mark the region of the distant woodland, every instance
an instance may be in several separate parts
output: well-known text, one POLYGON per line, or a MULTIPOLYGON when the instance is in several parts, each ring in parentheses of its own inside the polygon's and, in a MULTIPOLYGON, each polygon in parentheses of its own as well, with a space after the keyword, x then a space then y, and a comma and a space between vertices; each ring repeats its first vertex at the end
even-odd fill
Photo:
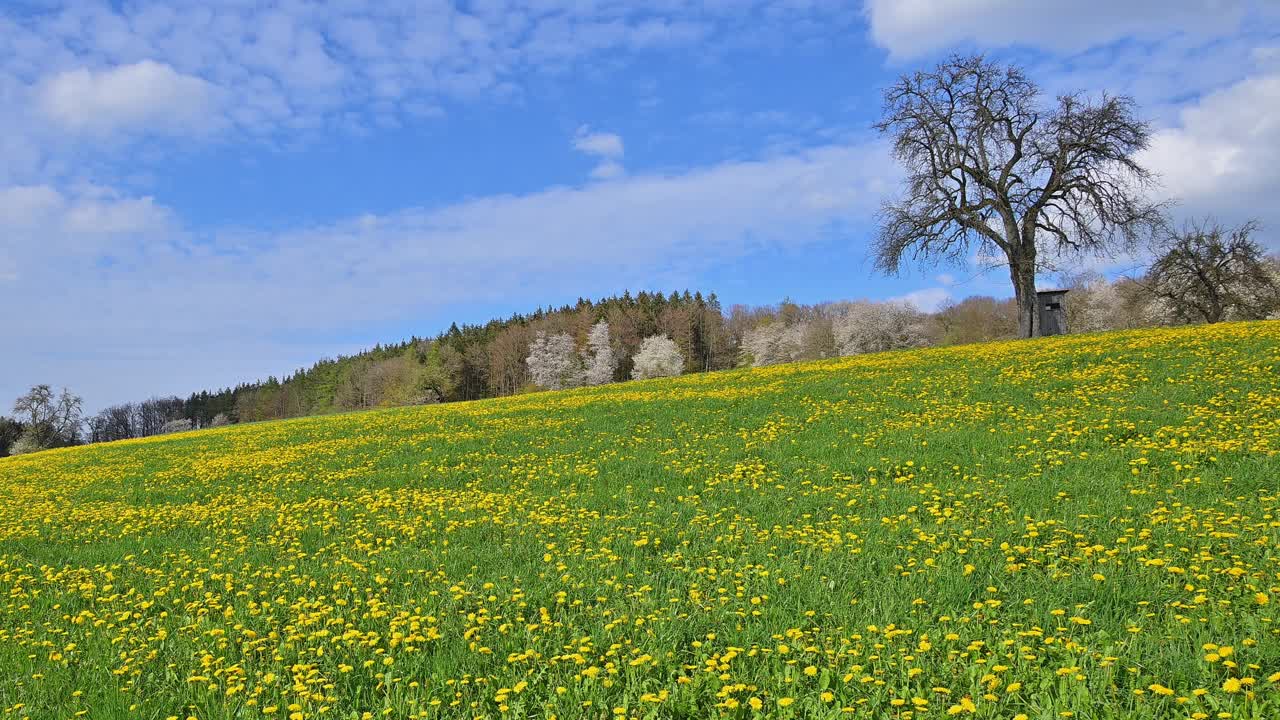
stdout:
POLYGON ((663 334, 674 341, 683 358, 683 373, 729 368, 737 364, 737 344, 716 296, 686 292, 668 294, 641 292, 545 309, 479 325, 454 325, 430 340, 416 337, 396 344, 380 345, 354 356, 323 359, 284 378, 273 377, 220 390, 196 392, 183 400, 176 415, 197 428, 227 423, 259 421, 371 408, 498 397, 535 390, 527 360, 531 344, 539 333, 549 336, 565 334, 584 341, 592 326, 605 320, 618 361, 611 379, 620 380, 631 378, 633 359, 644 338, 663 334))
MULTIPOLYGON (((1017 301, 976 295, 926 313, 904 302, 835 302, 807 305, 786 301, 771 306, 722 308, 716 294, 643 292, 590 300, 474 325, 453 325, 433 338, 413 338, 352 355, 324 359, 288 375, 180 397, 157 397, 112 406, 82 417, 79 396, 41 384, 15 402, 12 417, 0 417, 0 456, 88 442, 103 442, 233 424, 375 408, 483 399, 543 390, 902 349, 1012 339, 1020 336, 1017 301)), ((1162 256, 1143 278, 1110 280, 1089 273, 1064 279, 1068 332, 1087 332, 1176 324, 1280 317, 1280 260, 1266 257, 1260 246, 1246 243, 1250 225, 1244 231, 1200 233, 1162 256)))

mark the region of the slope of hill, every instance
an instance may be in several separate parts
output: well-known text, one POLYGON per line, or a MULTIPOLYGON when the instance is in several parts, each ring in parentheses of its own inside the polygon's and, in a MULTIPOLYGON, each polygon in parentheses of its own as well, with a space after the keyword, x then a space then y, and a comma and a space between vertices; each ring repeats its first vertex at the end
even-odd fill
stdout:
POLYGON ((1280 709, 1280 322, 1113 333, 883 354, 474 402, 282 421, 48 452, 0 461, 0 706, 4 717, 286 718, 451 717, 1060 717, 1277 717, 1280 709))
POLYGON ((236 422, 272 420, 345 411, 424 403, 426 398, 446 402, 506 396, 521 392, 533 383, 526 364, 530 343, 537 333, 567 333, 583 341, 594 322, 607 321, 619 360, 613 380, 630 378, 631 359, 645 336, 663 333, 677 342, 685 358, 685 372, 700 372, 733 366, 735 358, 717 296, 686 291, 679 293, 641 292, 590 300, 580 298, 575 304, 544 308, 481 324, 453 326, 430 340, 416 338, 333 359, 326 359, 284 378, 242 384, 234 388, 194 393, 182 403, 181 414, 196 427, 208 427, 219 413, 236 422))

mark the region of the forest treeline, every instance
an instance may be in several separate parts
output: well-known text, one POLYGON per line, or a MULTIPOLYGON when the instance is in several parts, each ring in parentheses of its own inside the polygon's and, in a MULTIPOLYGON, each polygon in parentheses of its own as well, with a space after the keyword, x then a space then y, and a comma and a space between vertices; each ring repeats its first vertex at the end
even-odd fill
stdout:
POLYGON ((547 336, 566 334, 584 343, 593 325, 601 321, 608 323, 610 340, 618 358, 612 380, 631 378, 633 359, 645 338, 663 334, 675 342, 683 358, 683 373, 729 368, 737 363, 736 345, 729 323, 715 295, 685 292, 679 293, 638 292, 596 300, 579 299, 575 304, 539 310, 477 325, 452 325, 434 338, 412 338, 401 343, 382 345, 352 356, 323 359, 284 378, 273 377, 220 390, 195 392, 183 401, 180 416, 196 428, 228 423, 260 421, 372 408, 501 397, 535 389, 527 361, 530 346, 540 332, 547 336))
MULTIPOLYGON (((547 308, 479 324, 454 324, 433 338, 414 337, 399 343, 380 345, 358 354, 324 359, 291 374, 178 397, 158 397, 110 406, 84 418, 80 414, 80 399, 65 390, 59 396, 50 385, 39 385, 15 402, 13 417, 0 417, 0 456, 87 442, 103 442, 224 425, 384 407, 493 398, 559 385, 534 382, 541 367, 529 354, 541 336, 549 348, 584 346, 593 329, 602 330, 611 357, 601 377, 601 365, 593 368, 591 384, 655 375, 652 367, 665 368, 660 375, 725 369, 738 363, 738 341, 716 296, 688 292, 638 292, 547 308), (651 366, 637 369, 637 357, 651 366), (648 339, 649 354, 641 353, 648 339), (663 351, 656 358, 651 348, 663 351)), ((553 351, 542 356, 552 362, 577 362, 577 358, 557 358, 553 351)))
MULTIPOLYGON (((178 398, 161 398, 109 408, 86 420, 87 441, 100 441, 170 431, 365 409, 500 397, 547 388, 626 380, 638 375, 634 362, 646 338, 669 338, 673 345, 665 362, 677 364, 668 374, 714 371, 745 365, 764 365, 888 350, 1013 339, 1020 334, 1016 300, 977 296, 948 302, 935 312, 923 312, 908 303, 860 301, 804 305, 787 300, 775 305, 722 307, 715 293, 685 292, 637 292, 544 309, 476 325, 455 323, 434 338, 412 338, 350 356, 324 359, 291 375, 178 398), (600 377, 587 381, 589 359, 577 357, 599 341, 592 331, 602 331, 613 358, 600 377), (548 383, 545 367, 550 361, 584 374, 578 383, 548 383), (126 417, 132 412, 138 420, 112 422, 109 416, 126 417), (561 358, 549 349, 562 340, 561 358)), ((1113 280, 1087 273, 1062 278, 1061 286, 1069 290, 1066 308, 1069 332, 1087 332, 1234 319, 1265 318, 1280 311, 1277 259, 1266 259, 1269 281, 1264 290, 1250 289, 1219 293, 1228 298, 1215 313, 1197 311, 1196 295, 1173 300, 1153 291, 1153 283, 1127 278, 1113 280)), ((1231 282, 1218 285, 1231 291, 1231 282)))
MULTIPOLYGON (((37 386, 15 402, 13 417, 0 417, 0 456, 87 442, 103 442, 224 425, 384 407, 471 400, 641 378, 818 359, 878 351, 1012 339, 1020 336, 1017 300, 975 295, 928 313, 901 301, 832 302, 808 305, 786 301, 761 308, 736 305, 725 312, 715 294, 638 292, 546 309, 477 325, 453 325, 433 338, 414 338, 352 355, 324 359, 291 375, 178 397, 156 397, 112 406, 82 418, 79 398, 65 389, 59 395, 48 385, 37 386)), ((1224 238, 1239 245, 1243 233, 1196 231, 1197 242, 1176 244, 1143 278, 1108 279, 1086 274, 1063 279, 1068 332, 1087 332, 1223 320, 1280 317, 1280 259, 1267 257, 1256 244, 1237 252, 1224 238)))

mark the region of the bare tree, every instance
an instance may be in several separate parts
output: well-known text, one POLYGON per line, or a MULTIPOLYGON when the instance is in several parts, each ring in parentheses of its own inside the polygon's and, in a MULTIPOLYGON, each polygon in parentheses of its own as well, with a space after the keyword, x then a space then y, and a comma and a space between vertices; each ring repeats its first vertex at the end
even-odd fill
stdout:
POLYGON ((15 400, 13 408, 15 414, 29 425, 47 422, 53 411, 54 395, 51 386, 44 384, 33 386, 29 392, 15 400))
POLYGON ((113 441, 139 437, 135 428, 136 408, 132 402, 108 407, 100 411, 86 421, 89 432, 89 442, 94 443, 113 441))
POLYGON ((384 407, 423 404, 429 400, 429 396, 424 393, 420 385, 422 370, 413 353, 410 349, 400 355, 376 361, 369 369, 371 380, 376 384, 378 391, 377 405, 384 407))
POLYGON ((1147 272, 1143 284, 1154 297, 1158 298, 1178 321, 1213 323, 1228 319, 1263 319, 1280 309, 1280 286, 1260 245, 1251 238, 1258 230, 1257 221, 1250 221, 1234 228, 1227 228, 1208 219, 1187 224, 1181 232, 1172 232, 1164 239, 1160 253, 1147 272))
POLYGON ((502 396, 514 394, 529 382, 529 372, 525 361, 533 332, 527 325, 516 324, 499 330, 485 347, 488 357, 488 382, 495 395, 502 396))
POLYGON ((134 408, 134 415, 132 423, 132 437, 147 437, 162 433, 166 423, 181 418, 183 414, 183 403, 181 398, 171 397, 154 397, 136 404, 134 408))
POLYGON ((905 258, 926 262, 968 262, 972 253, 1000 258, 1008 267, 1019 311, 1019 336, 1039 335, 1035 278, 1046 256, 1105 255, 1133 244, 1161 223, 1163 206, 1145 199, 1153 175, 1134 158, 1149 142, 1149 125, 1136 117, 1133 99, 1123 96, 1062 95, 1053 106, 1042 105, 1040 89, 1015 66, 1003 66, 973 56, 952 58, 932 71, 905 76, 885 91, 883 117, 875 127, 893 142, 894 154, 907 170, 903 198, 885 204, 876 249, 877 266, 890 273, 899 271, 905 258))
POLYGON ((401 405, 416 404, 424 399, 419 382, 421 371, 416 361, 409 352, 398 356, 376 360, 361 358, 352 364, 347 373, 335 390, 335 402, 341 408, 355 410, 401 405))
POLYGON ((1017 308, 1013 300, 1002 300, 987 296, 972 296, 955 303, 948 302, 932 316, 932 342, 943 345, 965 344, 1014 338, 1017 331, 1017 308))
POLYGON ((799 360, 815 360, 837 356, 839 352, 835 335, 833 313, 830 308, 819 306, 820 314, 805 323, 800 343, 799 360))
POLYGON ((42 384, 36 386, 15 401, 13 411, 24 424, 23 436, 19 438, 25 449, 43 449, 75 444, 79 440, 82 400, 64 388, 61 394, 55 395, 50 386, 42 384))

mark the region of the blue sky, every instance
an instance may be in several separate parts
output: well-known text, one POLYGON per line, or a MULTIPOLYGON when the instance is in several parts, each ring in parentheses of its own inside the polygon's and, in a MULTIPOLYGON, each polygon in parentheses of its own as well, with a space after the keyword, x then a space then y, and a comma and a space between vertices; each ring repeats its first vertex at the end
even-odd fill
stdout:
POLYGON ((1087 0, 1058 4, 999 0, 714 0, 534 0, 336 2, 216 0, 81 2, 10 0, 0 7, 0 301, 7 312, 0 338, 0 400, 39 382, 68 386, 84 395, 88 407, 282 374, 326 356, 548 304, 642 288, 715 290, 726 304, 907 297, 926 307, 970 294, 1007 294, 1003 272, 972 264, 886 279, 865 262, 877 206, 895 188, 899 173, 872 130, 882 88, 897 76, 956 52, 980 51, 1024 64, 1049 93, 1078 89, 1133 94, 1158 131, 1146 158, 1181 214, 1260 218, 1269 229, 1280 223, 1280 12, 1275 4, 1235 0, 1087 0))

